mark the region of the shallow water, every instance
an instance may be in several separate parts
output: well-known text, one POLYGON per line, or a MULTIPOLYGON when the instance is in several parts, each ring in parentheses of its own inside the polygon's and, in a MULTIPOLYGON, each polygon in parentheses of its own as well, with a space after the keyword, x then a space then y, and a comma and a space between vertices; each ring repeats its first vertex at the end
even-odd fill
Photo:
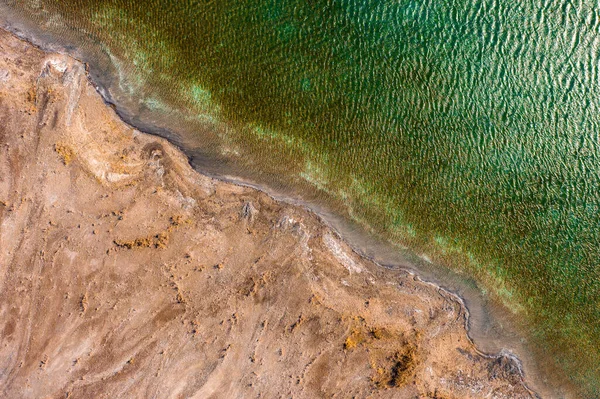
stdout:
MULTIPOLYGON (((568 379, 590 397, 600 397, 600 270, 597 266, 600 253, 600 174, 599 99, 595 92, 599 82, 600 18, 596 3, 559 1, 500 2, 492 0, 404 1, 177 1, 48 1, 14 2, 2 0, 25 21, 32 21, 49 34, 43 41, 70 46, 92 64, 92 74, 130 120, 143 127, 170 129, 162 131, 186 149, 196 167, 218 175, 233 174, 321 206, 394 245, 406 260, 413 254, 450 268, 474 280, 485 296, 508 310, 505 317, 518 322, 528 338, 528 347, 544 362, 554 362, 568 379)), ((566 385, 553 370, 552 380, 566 385)))

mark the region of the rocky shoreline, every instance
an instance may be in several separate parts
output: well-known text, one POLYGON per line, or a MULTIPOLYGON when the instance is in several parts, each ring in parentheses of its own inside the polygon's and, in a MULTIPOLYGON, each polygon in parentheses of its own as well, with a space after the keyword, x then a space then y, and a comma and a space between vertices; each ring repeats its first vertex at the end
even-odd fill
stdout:
POLYGON ((3 398, 71 397, 276 397, 527 398, 538 397, 527 386, 517 360, 509 355, 489 356, 478 351, 466 333, 467 310, 458 298, 406 271, 384 269, 357 254, 332 230, 308 209, 280 202, 257 190, 213 179, 192 170, 185 155, 164 139, 142 133, 122 122, 89 82, 83 65, 64 55, 46 53, 0 29, 0 391, 3 398))

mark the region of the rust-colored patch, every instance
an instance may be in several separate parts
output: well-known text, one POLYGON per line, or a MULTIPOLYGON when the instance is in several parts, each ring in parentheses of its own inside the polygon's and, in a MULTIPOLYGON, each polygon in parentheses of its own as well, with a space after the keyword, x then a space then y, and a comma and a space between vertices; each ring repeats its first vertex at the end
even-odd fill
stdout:
POLYGON ((418 363, 418 359, 416 347, 410 343, 405 345, 383 359, 377 361, 376 355, 371 358, 371 367, 375 372, 372 378, 373 382, 377 388, 392 388, 404 386, 414 380, 415 370, 418 363))
POLYGON ((35 86, 31 86, 27 92, 27 96, 26 94, 27 100, 28 102, 33 103, 35 104, 37 100, 37 91, 35 86))
POLYGON ((116 239, 112 241, 117 247, 125 249, 146 248, 152 248, 163 249, 168 246, 171 232, 176 228, 191 221, 187 220, 184 220, 182 216, 176 215, 169 219, 170 224, 165 230, 156 234, 129 240, 116 239))
POLYGON ((60 143, 56 143, 55 146, 55 150, 59 156, 61 158, 64 165, 67 166, 71 163, 74 157, 74 153, 72 149, 68 146, 64 144, 60 143))
POLYGON ((351 350, 355 348, 362 343, 365 339, 364 335, 363 334, 360 330, 356 329, 354 329, 351 333, 346 339, 344 343, 344 349, 347 350, 351 350))

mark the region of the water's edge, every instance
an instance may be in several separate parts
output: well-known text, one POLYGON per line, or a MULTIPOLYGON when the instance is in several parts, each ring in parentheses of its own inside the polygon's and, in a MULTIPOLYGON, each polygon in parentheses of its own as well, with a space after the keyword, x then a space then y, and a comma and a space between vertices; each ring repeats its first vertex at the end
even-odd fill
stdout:
POLYGON ((48 53, 62 53, 74 58, 86 65, 87 77, 107 105, 112 107, 124 122, 138 130, 167 139, 187 156, 190 163, 197 172, 218 180, 259 190, 278 201, 307 209, 333 230, 358 254, 384 268, 405 270, 420 280, 432 284, 452 296, 461 306, 465 312, 465 327, 469 338, 483 355, 492 358, 505 356, 511 358, 520 370, 522 377, 531 388, 543 397, 570 397, 564 392, 551 392, 526 347, 526 340, 510 323, 510 316, 507 311, 489 302, 474 283, 465 284, 465 276, 407 254, 402 254, 390 244, 369 235, 362 228, 335 215, 319 205, 280 193, 265 185, 236 176, 232 171, 221 173, 206 166, 211 162, 200 153, 186 149, 182 142, 175 133, 139 119, 120 106, 95 77, 99 73, 73 48, 63 48, 50 45, 37 38, 31 30, 15 21, 8 22, 0 15, 0 27, 48 53))

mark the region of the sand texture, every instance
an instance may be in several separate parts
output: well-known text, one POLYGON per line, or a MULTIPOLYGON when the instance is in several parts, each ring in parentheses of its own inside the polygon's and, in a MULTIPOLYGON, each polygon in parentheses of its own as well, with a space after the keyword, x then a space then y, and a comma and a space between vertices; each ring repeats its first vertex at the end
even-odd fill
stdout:
POLYGON ((303 208, 278 202, 260 191, 214 180, 191 169, 185 156, 165 140, 140 132, 122 122, 89 82, 83 65, 67 56, 46 53, 0 30, 0 398, 366 398, 525 398, 536 397, 525 385, 518 364, 509 356, 486 356, 476 349, 465 331, 466 310, 454 296, 406 272, 384 269, 360 257, 314 214, 303 208))

